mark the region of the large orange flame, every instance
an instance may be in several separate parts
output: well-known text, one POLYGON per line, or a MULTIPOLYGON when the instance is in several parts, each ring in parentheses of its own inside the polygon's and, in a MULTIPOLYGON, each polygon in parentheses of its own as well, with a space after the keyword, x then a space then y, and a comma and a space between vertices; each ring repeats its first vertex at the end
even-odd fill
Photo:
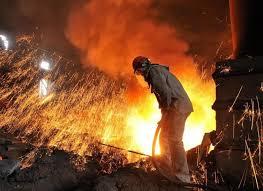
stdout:
MULTIPOLYGON (((214 98, 214 86, 211 81, 203 83, 191 57, 187 55, 188 48, 188 44, 178 36, 175 27, 163 22, 158 19, 158 10, 154 9, 151 0, 140 0, 136 1, 130 0, 110 0, 100 1, 92 0, 81 6, 74 8, 70 14, 66 34, 68 38, 82 53, 82 61, 84 65, 92 65, 96 67, 100 70, 116 78, 120 77, 126 79, 130 84, 133 77, 130 77, 132 69, 130 64, 134 56, 141 55, 148 56, 152 61, 170 66, 173 73, 177 75, 182 82, 188 93, 193 103, 195 112, 191 114, 187 122, 184 137, 184 142, 186 149, 190 149, 200 143, 204 132, 209 131, 215 128, 215 115, 211 108, 214 98)), ((128 97, 133 97, 133 100, 128 103, 129 111, 127 121, 128 130, 127 134, 132 134, 134 140, 130 147, 141 151, 150 154, 153 135, 158 121, 161 115, 154 97, 147 92, 137 88, 129 88, 127 93, 128 97)), ((110 139, 106 134, 105 141, 110 139)))
MULTIPOLYGON (((39 59, 46 55, 46 52, 42 53, 31 46, 30 41, 22 37, 18 40, 16 49, 12 51, 0 51, 0 68, 6 67, 13 69, 5 75, 1 76, 1 80, 5 85, 0 87, 0 102, 1 106, 0 119, 0 127, 38 146, 45 145, 60 148, 66 150, 75 152, 81 155, 90 154, 89 144, 97 140, 107 144, 111 144, 122 148, 134 150, 150 154, 152 141, 154 133, 160 114, 155 97, 149 93, 147 88, 135 85, 136 83, 130 82, 128 92, 125 84, 121 81, 112 79, 95 69, 89 70, 84 74, 74 71, 66 69, 67 63, 58 56, 53 55, 53 59, 55 64, 53 68, 44 78, 51 79, 57 90, 45 98, 39 98, 39 71, 38 67, 39 59)), ((181 76, 181 79, 189 94, 193 102, 195 111, 187 121, 184 139, 186 148, 190 148, 200 143, 202 135, 205 131, 212 129, 214 125, 214 116, 211 110, 211 106, 213 99, 213 91, 211 83, 203 83, 195 70, 189 70, 192 71, 191 75, 181 76)), ((129 159, 136 159, 133 154, 129 159)))

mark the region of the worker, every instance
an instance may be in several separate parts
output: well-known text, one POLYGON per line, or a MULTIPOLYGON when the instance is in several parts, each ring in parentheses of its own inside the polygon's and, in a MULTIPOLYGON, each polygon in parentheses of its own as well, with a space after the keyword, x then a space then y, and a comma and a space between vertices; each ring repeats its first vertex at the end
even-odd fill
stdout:
POLYGON ((161 109, 162 117, 158 125, 161 126, 161 130, 159 138, 161 153, 157 160, 158 164, 158 169, 163 176, 172 181, 180 181, 188 183, 190 182, 190 177, 189 170, 187 162, 186 154, 182 140, 185 126, 185 122, 187 118, 193 110, 192 104, 187 94, 179 80, 169 71, 169 67, 157 64, 153 64, 149 59, 143 56, 137 56, 133 61, 133 68, 135 74, 143 76, 145 81, 146 81, 151 89, 151 93, 154 93, 156 97, 159 104, 159 108, 161 109))

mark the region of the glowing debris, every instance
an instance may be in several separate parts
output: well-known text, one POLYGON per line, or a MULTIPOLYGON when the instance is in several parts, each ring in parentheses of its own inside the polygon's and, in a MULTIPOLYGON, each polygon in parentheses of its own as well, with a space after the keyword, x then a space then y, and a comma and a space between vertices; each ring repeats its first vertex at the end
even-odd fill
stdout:
MULTIPOLYGON (((54 56, 52 59, 53 63, 48 75, 52 75, 52 79, 43 77, 36 81, 40 76, 38 68, 32 67, 28 67, 27 63, 39 63, 39 59, 48 56, 53 56, 33 48, 27 41, 17 39, 17 46, 12 53, 16 56, 8 56, 8 54, 3 54, 4 58, 0 62, 0 66, 14 66, 18 69, 7 74, 8 76, 4 80, 5 83, 15 82, 10 89, 5 86, 0 88, 0 98, 10 97, 16 95, 14 104, 10 103, 8 112, 0 114, 0 126, 9 128, 6 130, 12 132, 18 130, 21 136, 39 146, 44 145, 50 146, 74 152, 80 155, 86 155, 92 150, 87 146, 95 141, 98 141, 118 147, 137 151, 146 154, 151 154, 152 141, 157 124, 160 119, 161 115, 156 98, 149 91, 145 92, 139 92, 135 91, 135 96, 140 98, 137 102, 130 101, 127 97, 127 88, 122 81, 118 81, 107 76, 96 70, 86 70, 85 75, 81 75, 76 71, 68 69, 66 74, 56 66, 67 66, 64 60, 54 56), (56 95, 51 91, 53 88, 52 84, 56 84, 56 95), (38 137, 33 142, 31 137, 38 137), (23 51, 25 47, 29 47, 27 51, 23 51), (26 128, 22 130, 20 126, 25 126, 26 128), (49 101, 51 97, 56 98, 49 101), (36 136, 36 131, 39 132, 36 136)), ((214 82, 204 83, 197 72, 193 73, 190 75, 181 76, 181 80, 189 95, 194 105, 195 112, 192 113, 188 119, 185 127, 184 140, 185 149, 187 150, 200 144, 204 133, 209 132, 215 128, 215 114, 211 107, 214 100, 214 82)), ((129 155, 129 159, 134 156, 129 155)), ((134 158, 138 158, 137 154, 134 158)))
POLYGON ((224 66, 220 72, 221 73, 226 74, 230 72, 232 70, 230 66, 226 66, 225 68, 224 66))

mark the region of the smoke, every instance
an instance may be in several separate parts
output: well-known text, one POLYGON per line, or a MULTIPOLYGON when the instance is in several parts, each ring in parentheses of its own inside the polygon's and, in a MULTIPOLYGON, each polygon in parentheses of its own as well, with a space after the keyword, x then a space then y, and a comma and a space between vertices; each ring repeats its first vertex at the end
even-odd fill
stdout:
POLYGON ((128 124, 132 123, 131 128, 143 135, 142 140, 145 140, 147 132, 154 132, 154 127, 157 123, 159 114, 154 102, 147 89, 138 85, 138 80, 131 77, 133 70, 131 64, 134 57, 138 55, 143 55, 148 57, 155 63, 159 63, 169 66, 172 72, 179 78, 189 95, 194 107, 195 112, 187 120, 184 138, 187 149, 200 144, 204 132, 213 130, 215 126, 215 118, 214 113, 211 107, 214 101, 214 85, 212 81, 204 83, 201 78, 206 75, 201 75, 193 58, 189 52, 190 48, 189 43, 182 36, 182 30, 174 24, 162 20, 160 16, 163 12, 160 12, 155 2, 151 0, 139 0, 135 1, 131 0, 110 0, 100 1, 92 0, 87 2, 83 5, 74 7, 69 15, 68 26, 66 31, 66 35, 71 43, 80 50, 82 62, 84 66, 93 66, 113 77, 125 79, 128 83, 128 91, 126 92, 130 110, 128 124), (191 137, 194 131, 195 140, 191 137))
MULTIPOLYGON (((228 11, 228 0, 213 1, 209 0, 201 0, 197 1, 187 0, 164 0, 138 1, 134 2, 130 1, 118 1, 112 2, 98 1, 97 10, 92 12, 85 10, 90 1, 88 0, 47 0, 43 1, 27 0, 2 0, 0 8, 0 30, 17 34, 32 33, 41 35, 40 44, 41 47, 53 51, 58 51, 68 58, 73 59, 74 48, 70 46, 63 33, 68 24, 68 15, 71 13, 70 19, 74 11, 89 12, 90 17, 84 18, 83 27, 88 28, 91 23, 96 24, 98 16, 101 15, 101 19, 107 23, 107 19, 110 12, 118 11, 115 16, 116 20, 113 24, 118 29, 121 21, 134 21, 126 24, 126 30, 131 30, 129 24, 134 25, 134 22, 140 21, 145 19, 151 21, 165 23, 171 28, 176 28, 176 36, 185 41, 189 46, 188 52, 201 60, 199 63, 205 63, 209 68, 213 64, 214 60, 222 60, 227 55, 231 54, 231 48, 226 47, 230 44, 230 36, 228 11), (129 14, 134 18, 128 19, 129 14), (104 10, 105 7, 111 10, 104 10), (217 51, 219 46, 221 51, 217 51), (75 10, 72 12, 73 5, 75 10), (95 16, 96 20, 92 21, 95 16), (96 12, 96 16, 92 14, 96 12), (112 3, 112 5, 106 6, 112 3)), ((87 13, 79 13, 79 15, 86 15, 87 13)), ((76 23, 72 23, 72 29, 76 23)))
MULTIPOLYGON (((106 0, 102 1, 94 0, 87 0, 77 4, 78 0, 56 1, 49 0, 38 2, 32 0, 26 2, 17 0, 16 4, 23 17, 12 17, 12 26, 23 26, 28 29, 37 27, 39 32, 43 34, 43 45, 52 49, 65 49, 64 38, 61 31, 65 32, 67 39, 80 51, 83 66, 93 66, 106 73, 118 79, 121 77, 130 82, 128 95, 129 101, 141 97, 146 98, 140 102, 132 102, 128 107, 120 102, 118 95, 114 95, 112 100, 108 95, 94 102, 84 101, 82 105, 78 103, 76 109, 70 110, 75 113, 86 110, 81 116, 85 116, 79 123, 83 123, 83 131, 90 133, 89 127, 98 129, 102 128, 114 129, 116 120, 126 124, 124 124, 119 132, 130 134, 127 129, 133 132, 131 137, 141 140, 134 143, 151 150, 151 140, 159 117, 155 100, 148 96, 149 92, 137 85, 137 81, 131 75, 133 71, 131 65, 133 58, 138 55, 144 55, 150 58, 153 62, 168 65, 175 74, 179 77, 187 91, 193 103, 195 111, 187 122, 184 142, 189 143, 188 148, 200 143, 204 130, 210 130, 214 128, 214 114, 211 109, 214 99, 214 87, 210 84, 203 84, 191 56, 193 45, 199 50, 199 46, 205 47, 202 52, 215 47, 215 43, 206 44, 204 39, 217 39, 217 34, 208 32, 204 34, 186 27, 182 17, 190 17, 194 18, 188 24, 198 23, 193 15, 183 11, 189 8, 181 9, 191 4, 190 0, 184 4, 178 0, 174 5, 172 0, 159 1, 160 6, 153 0, 106 0), (176 13, 166 15, 166 8, 160 9, 162 2, 165 7, 177 7, 176 13), (91 119, 105 122, 100 128, 95 124, 85 125, 91 119), (119 117, 124 115, 129 117, 115 120, 113 116, 119 117), (105 115, 98 115, 97 106, 105 115), (117 109, 119 106, 125 108, 125 112, 117 109), (28 27, 23 23, 33 23, 28 27), (196 142, 192 139, 194 131, 196 142), (67 7, 71 7, 69 13, 67 7), (170 22, 167 17, 172 18, 170 22), (91 106, 95 110, 90 110, 91 106)), ((82 94, 72 93, 74 100, 83 100, 88 96, 93 99, 93 94, 100 96, 100 90, 109 90, 106 78, 99 76, 94 80, 96 82, 92 89, 82 94), (104 85, 100 84, 101 78, 104 85)), ((72 133, 72 125, 61 123, 61 127, 68 127, 72 133)), ((204 30, 210 26, 204 23, 199 26, 204 30)), ((78 127, 82 126, 75 123, 75 119, 67 117, 70 121, 74 121, 74 126, 78 127)), ((60 111, 62 122, 66 117, 60 111)), ((73 142, 64 139, 68 144, 73 142)), ((105 136, 110 134, 105 130, 105 136)), ((69 94, 65 94, 66 101, 69 94)), ((210 18, 205 15, 204 19, 210 18)), ((7 24, 9 18, 6 18, 7 24)))
POLYGON ((70 9, 72 5, 79 0, 47 0, 43 1, 27 0, 1 0, 0 7, 0 33, 2 29, 4 34, 8 34, 11 38, 15 40, 15 36, 18 36, 26 34, 34 35, 37 41, 41 48, 51 51, 55 51, 69 59, 78 61, 76 54, 75 48, 69 43, 64 34, 65 26, 67 22, 67 17, 70 9))
POLYGON ((80 50, 82 55, 82 61, 84 65, 92 65, 110 75, 120 77, 126 76, 132 73, 131 63, 134 57, 138 55, 144 55, 148 57, 154 62, 161 63, 170 66, 179 75, 187 69, 188 73, 193 67, 193 62, 191 57, 187 55, 189 49, 189 45, 185 41, 178 38, 176 28, 169 24, 158 21, 158 10, 153 5, 152 0, 140 0, 136 1, 129 0, 123 1, 121 0, 117 1, 113 0, 101 1, 90 0, 84 5, 74 8, 70 13, 66 35, 72 44, 80 50))

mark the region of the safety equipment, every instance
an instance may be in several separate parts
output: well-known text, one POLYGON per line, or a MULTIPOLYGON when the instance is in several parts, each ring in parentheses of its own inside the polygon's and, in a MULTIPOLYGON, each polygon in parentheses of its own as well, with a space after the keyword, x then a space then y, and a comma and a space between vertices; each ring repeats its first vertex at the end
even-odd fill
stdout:
POLYGON ((151 64, 150 60, 147 58, 143 56, 137 56, 133 61, 132 63, 134 71, 134 73, 139 69, 143 68, 148 65, 151 64))

